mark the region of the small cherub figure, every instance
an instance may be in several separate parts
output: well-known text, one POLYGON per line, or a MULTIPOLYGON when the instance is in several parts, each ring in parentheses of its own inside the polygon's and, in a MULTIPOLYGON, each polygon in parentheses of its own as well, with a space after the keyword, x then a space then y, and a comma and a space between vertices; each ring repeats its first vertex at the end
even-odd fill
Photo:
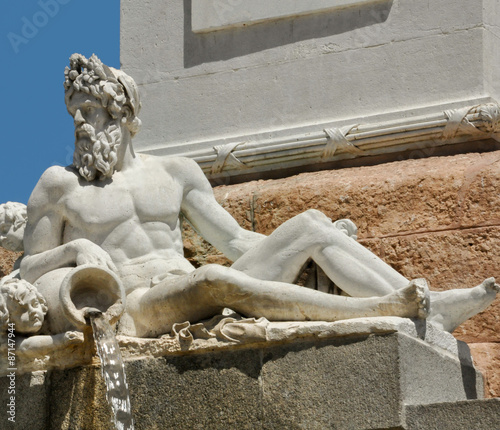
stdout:
MULTIPOLYGON (((23 241, 24 233, 27 222, 27 208, 24 204, 16 202, 8 202, 6 203, 0 204, 0 246, 8 250, 15 252, 20 252, 24 251, 23 241)), ((14 264, 12 272, 4 278, 19 278, 19 267, 22 259, 22 255, 14 264)))
MULTIPOLYGON (((17 336, 16 349, 28 356, 34 356, 48 353, 55 347, 80 343, 84 342, 83 333, 71 331, 52 335, 42 335, 38 334, 42 328, 48 308, 46 300, 36 288, 27 281, 19 279, 19 265, 22 257, 15 262, 13 272, 0 280, 0 340, 7 331, 8 324, 13 323, 17 336)), ((24 251, 23 240, 27 220, 27 209, 25 204, 14 202, 8 202, 0 205, 0 246, 10 251, 19 252, 24 251)))
POLYGON ((24 250, 23 241, 24 232, 27 221, 27 210, 26 205, 16 202, 8 202, 0 205, 0 246, 12 251, 19 252, 24 250))
POLYGON ((13 278, 3 280, 0 284, 0 314, 1 330, 5 331, 8 324, 13 323, 17 333, 30 335, 38 332, 42 327, 45 316, 48 310, 47 304, 44 298, 33 285, 24 280, 13 278))
POLYGON ((4 337, 9 324, 14 324, 14 329, 16 333, 16 349, 28 357, 48 353, 56 348, 84 342, 83 333, 72 331, 51 335, 36 335, 41 329, 48 309, 47 302, 34 286, 26 281, 15 278, 3 278, 0 282, 0 332, 4 337))

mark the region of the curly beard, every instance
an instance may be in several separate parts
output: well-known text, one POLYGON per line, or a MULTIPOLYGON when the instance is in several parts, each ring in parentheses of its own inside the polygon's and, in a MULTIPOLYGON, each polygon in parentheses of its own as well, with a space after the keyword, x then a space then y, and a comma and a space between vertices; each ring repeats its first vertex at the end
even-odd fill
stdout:
POLYGON ((119 120, 112 120, 107 125, 104 131, 97 133, 95 127, 87 123, 81 124, 75 131, 76 138, 73 159, 73 164, 78 170, 81 176, 90 182, 96 178, 103 180, 112 176, 117 160, 117 151, 121 142, 121 130, 119 124, 119 120))

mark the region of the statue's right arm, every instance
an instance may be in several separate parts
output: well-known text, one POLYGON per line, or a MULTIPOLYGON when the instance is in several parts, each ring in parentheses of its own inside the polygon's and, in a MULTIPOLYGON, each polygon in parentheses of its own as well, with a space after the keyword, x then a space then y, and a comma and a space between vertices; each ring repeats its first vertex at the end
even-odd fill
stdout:
POLYGON ((66 194, 71 191, 61 178, 64 174, 61 167, 52 167, 45 172, 32 193, 28 205, 28 221, 24 235, 24 241, 25 255, 21 262, 20 271, 21 277, 29 282, 33 283, 44 274, 62 267, 74 267, 81 264, 90 263, 108 265, 109 255, 97 245, 86 239, 79 239, 64 243, 63 239, 65 223, 65 210, 62 202, 66 194))
POLYGON ((27 356, 32 356, 34 357, 49 353, 56 348, 66 347, 69 345, 83 343, 83 334, 80 332, 70 331, 68 332, 60 333, 53 335, 36 335, 24 338, 25 337, 20 337, 19 342, 16 338, 16 347, 17 351, 27 356))

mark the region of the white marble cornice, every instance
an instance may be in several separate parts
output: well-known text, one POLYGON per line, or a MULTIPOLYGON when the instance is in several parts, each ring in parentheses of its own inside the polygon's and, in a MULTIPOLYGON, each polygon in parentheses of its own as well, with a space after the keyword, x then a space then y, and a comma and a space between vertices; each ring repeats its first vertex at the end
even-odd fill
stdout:
POLYGON ((238 136, 218 141, 187 143, 177 146, 171 146, 166 154, 162 148, 146 150, 145 152, 161 155, 175 155, 185 156, 195 159, 210 178, 236 176, 253 172, 263 172, 279 168, 296 167, 333 161, 416 149, 420 150, 425 149, 428 155, 432 155, 432 148, 440 146, 499 137, 500 129, 500 105, 489 98, 473 104, 469 102, 455 103, 452 107, 446 106, 430 107, 425 109, 426 114, 413 114, 406 112, 402 119, 396 113, 371 117, 372 121, 359 118, 310 126, 303 132, 297 132, 297 129, 283 129, 274 131, 271 138, 265 133, 248 136, 238 136))

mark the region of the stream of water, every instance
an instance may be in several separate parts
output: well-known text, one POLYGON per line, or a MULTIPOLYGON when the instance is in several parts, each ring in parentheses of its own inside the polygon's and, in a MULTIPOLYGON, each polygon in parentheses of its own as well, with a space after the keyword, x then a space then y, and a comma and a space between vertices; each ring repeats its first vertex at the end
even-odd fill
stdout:
POLYGON ((133 430, 134 428, 131 409, 129 392, 125 374, 125 370, 118 343, 114 334, 109 324, 105 318, 100 315, 90 317, 94 338, 99 356, 102 364, 101 368, 107 389, 107 398, 114 415, 114 422, 117 430, 133 430))

